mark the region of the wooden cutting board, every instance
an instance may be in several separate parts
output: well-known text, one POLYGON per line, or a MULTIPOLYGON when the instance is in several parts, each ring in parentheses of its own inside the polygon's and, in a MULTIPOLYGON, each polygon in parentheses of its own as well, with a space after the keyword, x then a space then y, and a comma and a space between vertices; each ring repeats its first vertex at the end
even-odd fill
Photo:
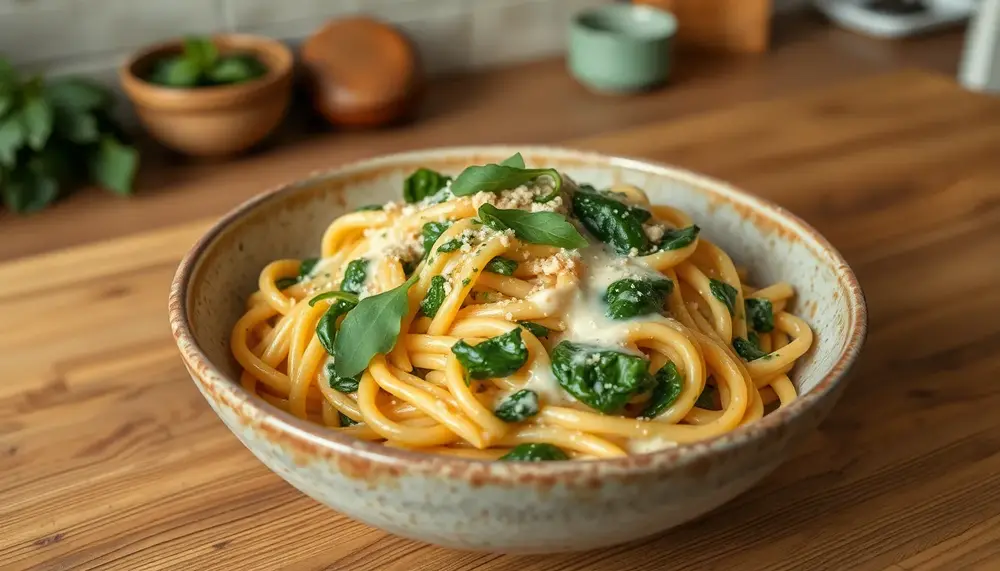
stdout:
POLYGON ((847 394, 825 423, 778 472, 750 492, 699 521, 657 537, 597 553, 520 557, 454 552, 401 539, 352 522, 306 498, 258 463, 218 421, 185 374, 167 327, 166 292, 177 261, 208 224, 207 220, 0 265, 0 569, 336 569, 366 571, 658 569, 831 570, 1000 569, 1000 234, 1000 101, 963 92, 948 78, 912 72, 872 78, 829 89, 568 142, 573 145, 676 163, 727 179, 778 202, 815 225, 848 257, 863 284, 872 312, 869 341, 847 394))

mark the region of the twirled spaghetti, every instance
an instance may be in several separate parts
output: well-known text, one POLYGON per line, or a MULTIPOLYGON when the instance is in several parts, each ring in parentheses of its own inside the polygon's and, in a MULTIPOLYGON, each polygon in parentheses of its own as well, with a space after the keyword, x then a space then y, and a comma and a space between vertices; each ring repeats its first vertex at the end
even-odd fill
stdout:
POLYGON ((407 202, 367 208, 337 218, 323 235, 320 258, 313 260, 280 259, 265 266, 232 335, 231 350, 243 369, 242 385, 277 407, 361 439, 429 452, 485 459, 589 459, 645 452, 716 436, 762 417, 766 410, 788 405, 797 395, 788 373, 813 342, 807 323, 786 310, 795 292, 784 282, 755 290, 725 252, 702 236, 687 214, 671 207, 651 205, 642 190, 628 185, 599 191, 550 170, 525 168, 517 157, 453 179, 422 169, 407 181, 407 202))

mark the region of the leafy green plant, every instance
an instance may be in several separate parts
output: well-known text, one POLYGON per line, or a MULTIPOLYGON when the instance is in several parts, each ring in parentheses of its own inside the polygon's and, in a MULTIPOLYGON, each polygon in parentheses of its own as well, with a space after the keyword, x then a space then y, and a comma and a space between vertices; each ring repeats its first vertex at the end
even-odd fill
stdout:
POLYGON ((360 300, 355 308, 349 312, 342 322, 334 343, 335 373, 341 377, 352 377, 363 371, 376 354, 385 354, 392 350, 398 339, 402 320, 409 310, 408 292, 420 275, 414 274, 406 282, 395 288, 360 300))
POLYGON ((342 393, 353 393, 357 391, 360 382, 361 374, 356 375, 353 377, 341 377, 337 376, 333 362, 329 362, 326 367, 326 371, 328 378, 329 386, 335 390, 342 393))
POLYGON ((578 400, 604 414, 613 414, 618 412, 632 396, 651 387, 653 380, 647 370, 648 362, 645 358, 591 345, 562 341, 551 351, 551 364, 552 370, 561 387, 578 400))
POLYGON ((608 286, 604 298, 608 306, 606 314, 613 319, 620 320, 628 319, 642 315, 657 313, 661 311, 667 298, 673 289, 673 282, 666 278, 624 278, 614 282, 608 286))
POLYGON ((516 188, 543 176, 548 176, 553 182, 553 187, 550 193, 534 198, 535 202, 543 203, 552 200, 559 194, 562 182, 562 177, 556 169, 527 169, 519 152, 498 164, 489 164, 481 166, 472 166, 465 168, 452 183, 451 190, 454 196, 465 196, 475 194, 479 192, 497 192, 516 188))
POLYGON ((498 256, 492 259, 485 267, 485 271, 511 277, 518 267, 518 263, 517 261, 498 256))
POLYGON ((473 346, 461 339, 450 348, 467 373, 470 378, 479 380, 491 378, 501 378, 512 374, 522 367, 528 358, 528 352, 521 336, 521 328, 517 327, 508 332, 485 340, 473 346))
POLYGON ((657 250, 664 251, 675 250, 683 248, 694 242, 701 230, 696 224, 688 227, 679 229, 670 229, 666 230, 657 245, 657 250))
POLYGON ((146 78, 149 82, 168 87, 179 88, 189 88, 235 84, 247 82, 263 76, 268 70, 263 63, 252 54, 241 54, 221 55, 210 38, 190 37, 184 40, 183 53, 161 59, 154 63, 151 73, 146 78))
POLYGON ((444 301, 447 295, 445 288, 446 280, 443 276, 432 276, 428 290, 420 304, 420 311, 423 315, 433 318, 437 313, 444 301))
POLYGON ((124 142, 124 134, 111 117, 110 110, 113 101, 110 93, 95 84, 74 78, 63 78, 45 82, 39 76, 25 80, 4 60, 0 58, 0 194, 7 209, 18 214, 41 210, 76 186, 90 182, 121 195, 129 194, 139 162, 138 152, 124 142))
POLYGON ((734 349, 739 356, 746 361, 750 362, 762 358, 769 358, 768 354, 759 348, 756 340, 750 340, 739 337, 734 337, 732 344, 734 349))
POLYGON ((502 461, 521 461, 530 462, 553 461, 560 461, 569 460, 569 456, 560 448, 552 444, 546 443, 526 443, 517 445, 506 454, 499 459, 502 461))
POLYGON ((512 394, 499 404, 495 411, 495 415, 505 422, 521 422, 539 413, 539 400, 536 392, 526 389, 522 389, 512 394))
POLYGON ((530 212, 514 209, 501 209, 489 204, 483 204, 478 211, 479 216, 483 223, 494 230, 501 231, 512 229, 518 239, 531 243, 547 245, 569 249, 582 248, 587 246, 588 242, 564 216, 555 212, 530 212))
POLYGON ((415 203, 435 194, 447 186, 452 178, 432 170, 424 168, 419 168, 404 181, 403 193, 404 199, 407 203, 415 203))
POLYGON ((421 233, 425 253, 429 254, 433 246, 437 240, 452 224, 449 220, 442 222, 428 222, 423 225, 421 233))
POLYGON ((364 258, 359 258, 350 262, 345 270, 344 278, 340 287, 341 291, 358 294, 363 290, 367 279, 367 271, 369 260, 364 258))
POLYGON ((762 298, 746 298, 744 302, 747 317, 754 329, 760 332, 771 332, 774 328, 774 323, 773 306, 770 300, 762 298))
POLYGON ((735 287, 723 281, 712 278, 710 278, 710 291, 712 295, 726 306, 731 316, 735 315, 735 306, 738 293, 735 287))
POLYGON ((656 384, 648 401, 640 416, 651 419, 656 417, 673 404, 682 392, 683 384, 683 378, 674 363, 669 361, 653 376, 656 384))

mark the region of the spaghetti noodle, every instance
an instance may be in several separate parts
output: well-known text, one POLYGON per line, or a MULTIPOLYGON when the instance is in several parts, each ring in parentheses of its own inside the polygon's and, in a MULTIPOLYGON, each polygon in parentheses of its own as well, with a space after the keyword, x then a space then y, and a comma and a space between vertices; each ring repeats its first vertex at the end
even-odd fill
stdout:
POLYGON ((624 184, 600 191, 548 169, 526 169, 518 154, 498 165, 471 167, 454 179, 422 168, 406 181, 406 201, 366 208, 337 218, 323 235, 319 259, 284 259, 267 264, 232 334, 231 349, 242 368, 242 385, 279 408, 350 435, 396 447, 481 459, 541 460, 605 458, 652 451, 719 435, 755 420, 797 398, 788 373, 812 345, 812 333, 804 321, 787 310, 795 292, 786 282, 755 289, 724 251, 704 238, 687 214, 671 207, 651 205, 642 190, 624 184))

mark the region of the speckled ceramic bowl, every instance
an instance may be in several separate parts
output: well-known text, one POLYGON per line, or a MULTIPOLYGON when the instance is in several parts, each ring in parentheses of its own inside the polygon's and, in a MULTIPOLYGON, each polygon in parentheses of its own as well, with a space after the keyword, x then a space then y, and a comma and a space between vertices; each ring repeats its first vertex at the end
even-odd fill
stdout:
POLYGON ((858 282, 840 255, 814 230, 783 209, 717 181, 682 170, 643 162, 555 148, 474 147, 420 151, 383 157, 347 165, 259 196, 226 215, 194 247, 179 266, 169 297, 170 323, 184 361, 199 389, 227 426, 264 464, 305 494, 357 520, 406 537, 450 547, 507 552, 552 552, 598 548, 651 535, 689 521, 746 491, 775 469, 829 411, 843 390, 844 377, 862 347, 866 326, 866 309, 858 282), (333 218, 363 204, 398 199, 403 178, 420 165, 455 174, 466 165, 496 162, 520 150, 529 165, 555 167, 576 179, 602 186, 624 181, 643 187, 654 203, 668 203, 688 211, 708 237, 752 269, 752 279, 764 283, 787 279, 797 289, 796 309, 815 331, 815 345, 791 375, 803 396, 788 407, 722 437, 659 452, 610 460, 521 464, 478 461, 408 452, 358 441, 288 415, 245 391, 237 382, 238 368, 228 349, 228 337, 263 266, 276 258, 315 256, 323 231, 333 218))

